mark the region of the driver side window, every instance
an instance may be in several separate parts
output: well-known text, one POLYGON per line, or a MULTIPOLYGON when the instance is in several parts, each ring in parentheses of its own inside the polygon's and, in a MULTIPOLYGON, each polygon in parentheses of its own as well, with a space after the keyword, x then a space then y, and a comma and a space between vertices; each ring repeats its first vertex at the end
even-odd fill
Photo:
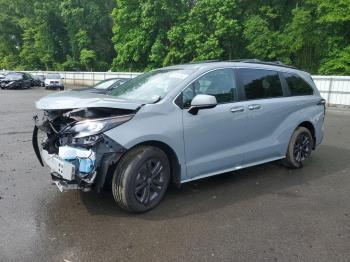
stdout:
POLYGON ((186 108, 190 107, 192 99, 197 95, 200 94, 212 95, 216 97, 218 104, 223 103, 227 103, 235 101, 236 97, 236 87, 234 77, 233 69, 220 69, 218 70, 212 71, 204 75, 195 81, 183 91, 182 95, 183 99, 183 106, 186 108))

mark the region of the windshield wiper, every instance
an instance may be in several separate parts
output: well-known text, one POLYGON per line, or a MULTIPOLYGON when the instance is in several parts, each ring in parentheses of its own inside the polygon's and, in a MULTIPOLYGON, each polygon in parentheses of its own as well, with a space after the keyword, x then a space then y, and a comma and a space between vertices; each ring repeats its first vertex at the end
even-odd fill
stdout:
POLYGON ((159 102, 162 98, 161 96, 157 96, 157 97, 153 103, 154 104, 159 102))

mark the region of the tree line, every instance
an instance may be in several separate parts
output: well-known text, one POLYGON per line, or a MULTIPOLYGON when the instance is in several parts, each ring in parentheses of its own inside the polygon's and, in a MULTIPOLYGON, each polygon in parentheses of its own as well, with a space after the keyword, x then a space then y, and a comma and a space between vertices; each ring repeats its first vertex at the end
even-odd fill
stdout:
POLYGON ((246 58, 255 58, 271 61, 278 60, 316 74, 336 74, 341 75, 350 74, 350 0, 257 0, 253 1, 241 0, 80 0, 0 0, 0 68, 27 70, 91 70, 98 71, 113 70, 142 71, 173 64, 185 63, 206 60, 230 60, 246 58))

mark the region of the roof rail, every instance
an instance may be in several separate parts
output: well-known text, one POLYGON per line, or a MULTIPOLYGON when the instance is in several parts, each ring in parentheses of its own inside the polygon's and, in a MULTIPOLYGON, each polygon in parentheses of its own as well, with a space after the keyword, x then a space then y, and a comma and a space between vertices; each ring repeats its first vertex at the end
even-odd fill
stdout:
POLYGON ((264 61, 257 59, 237 59, 235 60, 229 60, 229 62, 233 62, 248 63, 254 63, 258 64, 271 65, 283 67, 295 69, 298 69, 292 66, 283 64, 281 61, 264 61))
POLYGON ((201 61, 195 61, 189 63, 191 64, 196 64, 207 63, 220 62, 220 60, 205 60, 201 61))

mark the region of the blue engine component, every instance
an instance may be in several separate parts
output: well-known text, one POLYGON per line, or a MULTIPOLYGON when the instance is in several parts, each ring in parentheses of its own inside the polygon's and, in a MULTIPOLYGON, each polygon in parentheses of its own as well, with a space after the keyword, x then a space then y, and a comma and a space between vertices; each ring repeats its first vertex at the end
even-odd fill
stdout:
POLYGON ((95 164, 95 160, 94 159, 86 158, 79 158, 79 172, 82 173, 89 173, 93 172, 95 164))

